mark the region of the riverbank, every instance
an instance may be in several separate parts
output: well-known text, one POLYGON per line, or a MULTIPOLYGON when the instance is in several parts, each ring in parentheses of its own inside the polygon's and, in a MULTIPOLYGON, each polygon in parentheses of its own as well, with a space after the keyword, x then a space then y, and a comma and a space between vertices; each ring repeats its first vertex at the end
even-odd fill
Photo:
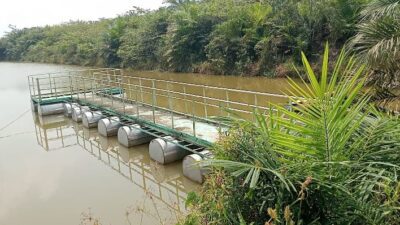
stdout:
POLYGON ((349 15, 355 16, 361 6, 360 0, 351 0, 353 5, 344 10, 341 1, 329 0, 330 4, 314 4, 308 1, 293 2, 289 1, 274 1, 258 2, 223 0, 213 0, 211 1, 171 1, 169 5, 153 11, 138 9, 131 10, 115 18, 88 22, 78 21, 52 26, 18 29, 14 28, 0 40, 0 60, 27 61, 47 63, 55 63, 88 66, 131 68, 142 70, 156 70, 176 72, 194 72, 210 74, 279 77, 295 74, 291 64, 300 65, 299 56, 302 49, 314 62, 320 58, 320 52, 325 41, 332 41, 334 48, 339 48, 354 34, 355 22, 349 15))

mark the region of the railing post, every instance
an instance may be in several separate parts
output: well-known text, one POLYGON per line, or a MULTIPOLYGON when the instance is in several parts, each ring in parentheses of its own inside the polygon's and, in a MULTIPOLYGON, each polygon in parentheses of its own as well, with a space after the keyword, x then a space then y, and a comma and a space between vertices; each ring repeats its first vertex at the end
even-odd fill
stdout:
MULTIPOLYGON (((104 79, 103 76, 104 78, 103 74, 100 74, 101 78, 100 77, 101 81, 100 86, 100 90, 104 91, 105 90, 107 89, 105 87, 104 89, 105 83, 104 79)), ((105 93, 102 93, 100 92, 101 105, 104 106, 104 97, 105 93)))
POLYGON ((81 88, 80 89, 79 85, 77 77, 75 80, 75 84, 77 88, 77 96, 78 100, 80 100, 80 96, 81 88))
POLYGON ((196 126, 195 115, 195 111, 194 100, 193 96, 191 97, 192 101, 192 115, 193 131, 193 136, 196 137, 196 126))
POLYGON ((188 115, 189 114, 188 110, 187 99, 186 88, 187 87, 183 86, 184 99, 185 111, 185 115, 188 115))
POLYGON ((143 79, 139 78, 139 87, 141 95, 141 103, 144 103, 144 100, 142 86, 142 80, 143 79))
POLYGON ((230 117, 229 108, 230 107, 229 102, 229 97, 228 90, 225 91, 226 95, 226 107, 228 111, 228 117, 230 117))
POLYGON ((40 89, 39 78, 36 78, 37 87, 38 91, 39 99, 39 106, 42 100, 41 91, 40 89))
POLYGON ((205 86, 203 86, 203 95, 204 109, 205 117, 207 120, 208 116, 207 107, 206 97, 206 93, 205 86))
POLYGON ((31 99, 32 97, 32 93, 31 84, 32 86, 31 81, 29 75, 28 77, 28 83, 30 95, 31 99))
POLYGON ((70 94, 72 100, 73 94, 73 86, 72 77, 69 71, 69 75, 68 78, 69 76, 70 86, 70 94))
POLYGON ((170 102, 172 101, 171 96, 170 86, 168 82, 167 84, 168 98, 168 106, 170 111, 171 117, 171 126, 173 130, 175 126, 174 125, 174 110, 171 108, 173 108, 173 104, 170 102))
POLYGON ((57 87, 55 77, 53 77, 54 87, 54 91, 57 97, 57 87))
MULTIPOLYGON (((126 100, 124 96, 125 95, 123 91, 123 89, 121 83, 123 82, 123 78, 120 74, 120 78, 118 84, 119 84, 120 96, 123 103, 123 113, 126 114, 126 108, 125 103, 126 105, 126 100)), ((114 73, 115 75, 115 71, 114 69, 114 73)))
POLYGON ((152 91, 153 89, 152 94, 152 109, 153 119, 153 123, 157 123, 154 121, 156 121, 155 117, 155 113, 156 97, 155 82, 156 81, 152 80, 152 91))
POLYGON ((110 91, 109 96, 110 94, 111 100, 111 107, 114 107, 114 101, 113 97, 114 97, 112 94, 112 88, 111 79, 111 75, 108 75, 108 87, 110 91))
POLYGON ((86 89, 85 80, 86 80, 85 77, 82 76, 81 80, 82 79, 83 90, 84 92, 84 98, 86 102, 87 99, 86 93, 86 89))
POLYGON ((135 86, 135 100, 136 106, 137 110, 136 108, 137 116, 139 119, 140 117, 140 112, 139 114, 140 108, 139 110, 138 95, 138 88, 139 87, 135 86))
POLYGON ((48 74, 50 89, 50 93, 53 94, 52 85, 51 78, 51 74, 50 73, 48 74))
POLYGON ((36 92, 34 79, 35 78, 31 77, 31 83, 33 91, 33 96, 35 97, 36 96, 36 92))
POLYGON ((253 119, 255 123, 256 121, 256 115, 255 114, 257 110, 258 106, 258 101, 257 94, 254 94, 254 108, 253 119))
POLYGON ((220 108, 219 112, 220 118, 218 121, 218 126, 220 131, 222 129, 221 120, 223 116, 223 111, 222 113, 223 109, 223 103, 221 103, 220 107, 218 108, 220 108))
POLYGON ((95 87, 97 88, 97 84, 95 82, 96 82, 94 75, 94 73, 92 73, 91 75, 92 77, 91 84, 92 96, 92 100, 94 104, 95 101, 95 87), (95 83, 95 85, 93 84, 95 83))

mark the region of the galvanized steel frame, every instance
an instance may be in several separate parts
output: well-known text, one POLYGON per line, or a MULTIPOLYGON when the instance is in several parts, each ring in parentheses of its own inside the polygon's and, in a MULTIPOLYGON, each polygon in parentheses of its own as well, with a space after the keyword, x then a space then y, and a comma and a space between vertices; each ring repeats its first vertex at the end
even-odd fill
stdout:
MULTIPOLYGON (((212 124, 220 129, 229 126, 219 120, 209 116, 208 107, 218 108, 220 111, 220 116, 223 116, 223 108, 227 108, 228 117, 235 112, 249 114, 253 114, 256 109, 259 111, 268 111, 271 109, 258 103, 261 97, 275 97, 288 99, 285 95, 212 86, 200 84, 196 84, 158 79, 124 75, 122 70, 118 69, 104 68, 93 69, 44 74, 32 75, 28 76, 28 82, 31 98, 34 103, 39 105, 50 104, 60 102, 69 102, 74 101, 125 119, 131 121, 153 128, 158 131, 207 148, 213 144, 196 136, 196 122, 202 122, 212 124), (192 134, 183 133, 174 129, 174 115, 185 116, 193 122, 193 130, 192 134), (171 128, 156 123, 155 114, 155 110, 160 110, 171 114, 171 128), (254 99, 252 104, 230 98, 230 93, 252 95, 254 99), (139 112, 139 106, 151 107, 152 113, 152 121, 146 120, 141 118, 139 112), (88 99, 88 94, 94 99, 95 95, 101 97, 101 103, 105 100, 111 101, 111 107, 106 107, 102 104, 97 104, 88 99), (137 116, 126 114, 125 108, 127 104, 135 104, 137 107, 137 116), (225 97, 221 98, 213 97, 206 94, 210 90, 215 90, 225 93, 225 97), (174 109, 173 101, 183 101, 185 105, 185 112, 174 109), (204 117, 196 115, 194 108, 196 103, 204 107, 204 117), (157 98, 161 97, 168 99, 168 107, 163 107, 157 104, 157 98), (114 108, 114 100, 123 104, 123 113, 119 112, 114 108), (188 89, 199 88, 202 90, 202 94, 194 94, 189 92, 188 89), (183 93, 172 89, 174 85, 183 87, 183 93), (151 103, 145 101, 142 96, 146 94, 151 96, 151 103), (152 85, 144 85, 145 81, 152 85), (166 85, 167 89, 159 88, 166 85), (192 109, 190 114, 188 104, 192 109), (136 94, 132 98, 132 93, 136 94)), ((190 152, 192 149, 182 146, 190 152)), ((151 135, 158 136, 152 132, 151 135)))

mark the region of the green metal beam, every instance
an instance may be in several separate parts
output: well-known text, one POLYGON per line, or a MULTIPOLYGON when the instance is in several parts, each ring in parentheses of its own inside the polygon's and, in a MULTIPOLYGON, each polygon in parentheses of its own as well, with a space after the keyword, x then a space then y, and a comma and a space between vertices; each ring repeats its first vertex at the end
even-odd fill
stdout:
POLYGON ((32 102, 35 104, 46 105, 58 103, 67 102, 72 100, 72 98, 68 96, 64 96, 62 97, 52 97, 40 99, 36 98, 32 98, 32 102))

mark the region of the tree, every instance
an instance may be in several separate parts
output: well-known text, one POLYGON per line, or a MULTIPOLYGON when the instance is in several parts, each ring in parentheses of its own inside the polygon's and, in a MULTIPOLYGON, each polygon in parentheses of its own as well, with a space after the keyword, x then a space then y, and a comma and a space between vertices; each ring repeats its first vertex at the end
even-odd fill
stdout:
POLYGON ((400 87, 400 0, 374 0, 369 3, 361 13, 362 17, 360 22, 358 25, 358 33, 351 41, 350 45, 358 55, 363 60, 370 65, 372 71, 369 77, 370 83, 375 84, 378 88, 387 89, 396 87, 400 87))

